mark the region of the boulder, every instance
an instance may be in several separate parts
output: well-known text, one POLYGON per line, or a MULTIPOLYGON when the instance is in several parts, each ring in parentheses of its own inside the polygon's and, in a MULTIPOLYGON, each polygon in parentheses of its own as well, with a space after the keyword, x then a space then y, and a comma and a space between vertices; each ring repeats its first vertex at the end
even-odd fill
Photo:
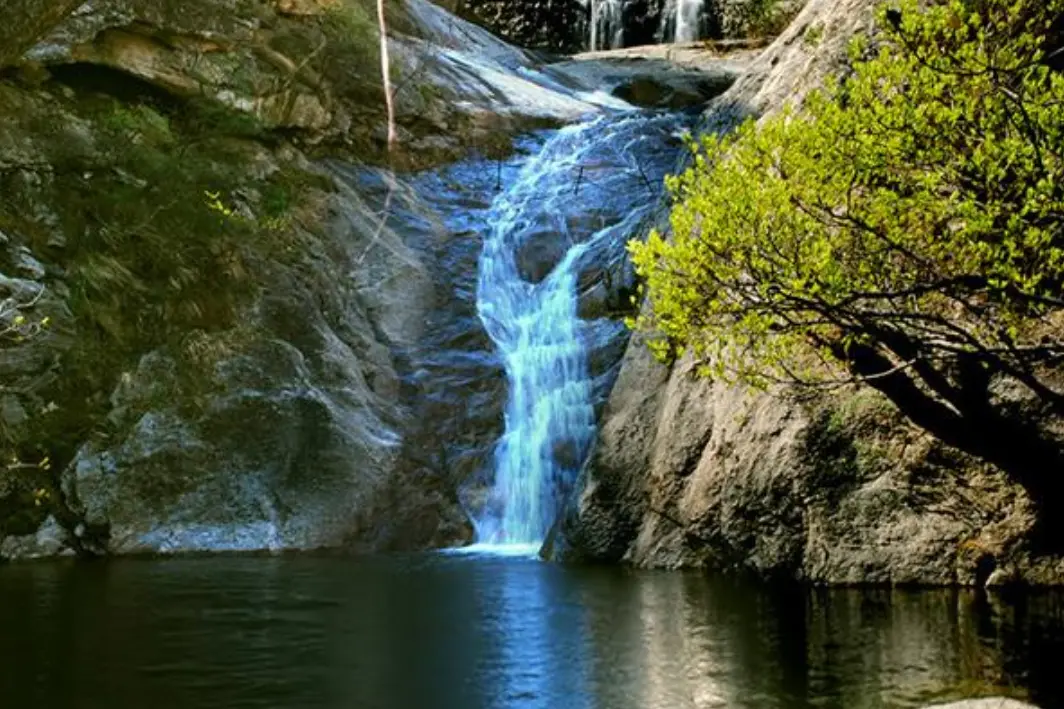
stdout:
POLYGON ((15 561, 32 560, 74 553, 68 544, 68 536, 66 530, 62 528, 53 516, 49 516, 35 534, 18 536, 9 536, 0 540, 0 560, 15 561))

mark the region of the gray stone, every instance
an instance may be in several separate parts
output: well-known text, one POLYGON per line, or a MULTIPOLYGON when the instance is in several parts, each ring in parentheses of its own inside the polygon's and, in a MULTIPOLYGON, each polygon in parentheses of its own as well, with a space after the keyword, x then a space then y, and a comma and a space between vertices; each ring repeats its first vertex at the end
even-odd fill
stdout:
POLYGON ((12 278, 0 273, 0 299, 9 298, 15 299, 19 303, 30 303, 40 295, 43 288, 41 284, 33 280, 21 278, 12 278))
MULTIPOLYGON (((189 350, 206 359, 210 395, 196 407, 182 400, 182 379, 175 361, 162 352, 149 353, 120 383, 112 395, 112 424, 120 435, 105 447, 87 445, 64 476, 64 488, 89 528, 109 528, 106 550, 112 553, 305 549, 365 542, 383 537, 390 517, 401 523, 407 514, 391 500, 423 499, 414 489, 393 495, 391 486, 405 484, 398 473, 405 415, 393 351, 417 341, 432 287, 419 254, 407 247, 393 229, 379 229, 371 208, 352 191, 341 189, 322 205, 322 215, 334 215, 324 231, 310 236, 312 269, 275 267, 270 293, 257 305, 247 338, 223 334, 189 341, 189 350)), ((456 515, 439 502, 410 514, 451 520, 456 515)), ((427 530, 430 539, 406 538, 399 545, 409 548, 430 543, 436 529, 427 530)), ((439 544, 462 538, 460 523, 455 531, 439 533, 439 544)))
MULTIPOLYGON (((266 286, 231 331, 189 333, 170 347, 143 353, 129 371, 106 373, 119 379, 111 395, 106 435, 87 440, 60 477, 79 548, 111 553, 292 549, 347 545, 363 548, 418 548, 465 542, 472 532, 457 499, 457 486, 483 470, 501 425, 501 368, 461 281, 475 274, 479 242, 441 227, 441 201, 453 197, 418 187, 405 178, 385 179, 386 193, 366 188, 380 174, 362 168, 331 173, 299 152, 303 144, 358 145, 381 123, 382 106, 362 102, 363 95, 379 95, 376 72, 368 72, 355 99, 316 74, 310 57, 287 56, 263 42, 258 30, 271 5, 139 0, 88 2, 31 50, 42 76, 64 64, 93 65, 151 85, 177 101, 190 96, 216 100, 291 130, 292 141, 275 146, 248 144, 248 174, 262 177, 292 165, 316 171, 332 185, 315 191, 286 236, 299 249, 296 259, 256 253, 254 277, 266 286)), ((506 145, 513 132, 579 118, 599 108, 579 94, 590 87, 567 88, 540 75, 538 60, 423 0, 396 7, 404 33, 392 37, 395 74, 416 77, 420 90, 398 91, 396 111, 404 139, 434 154, 428 162, 453 160, 487 138, 506 145)), ((54 381, 72 329, 62 314, 69 291, 62 282, 66 265, 49 164, 56 143, 107 170, 96 145, 100 127, 93 118, 77 119, 70 108, 84 90, 49 84, 54 93, 20 85, 5 86, 0 123, 0 167, 11 174, 50 248, 46 263, 26 251, 11 255, 20 278, 2 277, 0 296, 33 297, 42 291, 37 278, 53 277, 33 315, 51 315, 54 328, 20 347, 4 349, 0 376, 36 387, 54 381), (64 125, 62 141, 34 127, 64 125)), ((285 3, 283 17, 270 16, 271 29, 319 29, 317 2, 285 3)), ((9 419, 21 418, 9 404, 9 419)))
POLYGON ((61 527, 54 517, 49 516, 34 535, 12 536, 4 538, 0 545, 0 559, 15 560, 30 560, 44 558, 73 553, 67 545, 67 531, 61 527))
POLYGON ((579 82, 613 94, 634 105, 678 109, 701 105, 726 91, 741 74, 755 53, 739 46, 736 51, 719 54, 698 49, 656 45, 618 50, 588 52, 549 66, 549 71, 568 81, 579 82))
POLYGON ((43 264, 26 248, 20 248, 16 253, 14 259, 15 268, 23 275, 33 280, 42 280, 46 274, 46 270, 43 264))
MULTIPOLYGON (((108 553, 278 550, 347 545, 362 549, 412 549, 463 542, 471 535, 456 490, 469 480, 474 498, 501 427, 505 388, 500 363, 480 323, 473 298, 480 237, 446 227, 448 210, 490 200, 493 183, 468 191, 437 189, 420 174, 313 164, 301 151, 305 145, 362 150, 382 123, 382 107, 360 98, 380 95, 375 71, 354 91, 332 86, 309 56, 289 56, 263 40, 262 27, 274 33, 319 25, 313 4, 288 5, 285 17, 273 15, 273 4, 134 0, 89 1, 30 53, 57 80, 60 65, 76 62, 130 77, 131 88, 146 83, 176 103, 193 96, 245 111, 284 131, 278 145, 245 141, 249 175, 265 176, 292 165, 314 170, 322 177, 283 234, 296 256, 255 253, 247 265, 260 289, 230 330, 185 333, 157 351, 138 352, 127 372, 106 372, 118 385, 93 397, 112 406, 101 434, 83 442, 71 466, 59 473, 78 548, 108 553)), ((633 74, 608 58, 570 70, 548 69, 536 58, 423 0, 410 0, 392 9, 402 14, 392 43, 395 74, 416 77, 418 90, 398 91, 396 108, 402 139, 434 155, 397 153, 435 165, 466 156, 472 147, 505 152, 514 133, 579 119, 617 101, 599 94, 605 72, 631 82, 633 74)), ((85 88, 7 84, 0 119, 0 165, 31 208, 25 215, 49 230, 33 232, 56 248, 16 254, 20 278, 0 279, 3 294, 37 295, 46 274, 50 281, 33 316, 48 314, 55 325, 22 347, 4 349, 0 377, 37 386, 56 381, 75 328, 70 321, 64 252, 50 163, 57 145, 106 171, 106 156, 97 154, 101 124, 73 114, 85 88), (35 126, 64 126, 61 140, 35 126)), ((587 325, 598 394, 605 398, 623 341, 604 319, 587 325)), ((630 276, 611 253, 581 278, 587 310, 612 308, 610 297, 630 276)), ((722 59, 720 71, 676 70, 658 60, 640 68, 640 77, 660 70, 670 93, 699 74, 723 85, 736 77, 736 63, 722 59)), ((558 458, 574 468, 584 451, 562 445, 558 458)), ((538 247, 548 251, 558 234, 546 229, 538 247)), ((240 198, 250 206, 257 200, 250 191, 240 198)))

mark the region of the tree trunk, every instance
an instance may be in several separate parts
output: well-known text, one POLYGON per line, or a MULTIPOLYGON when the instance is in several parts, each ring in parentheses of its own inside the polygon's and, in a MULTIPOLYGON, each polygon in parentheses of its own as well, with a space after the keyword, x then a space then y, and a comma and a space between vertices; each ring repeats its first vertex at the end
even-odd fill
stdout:
POLYGON ((16 61, 43 36, 52 29, 83 2, 83 0, 3 0, 0 10, 0 66, 8 65, 16 61))
POLYGON ((889 398, 909 420, 949 445, 995 465, 1025 489, 1037 508, 1039 524, 1032 542, 1042 551, 1064 551, 1064 515, 1054 508, 1064 500, 1064 452, 1059 442, 1048 438, 1034 423, 1003 414, 992 406, 988 390, 990 371, 976 362, 961 362, 958 383, 945 393, 940 390, 946 377, 932 367, 921 380, 947 401, 937 398, 917 383, 908 371, 897 371, 892 361, 872 347, 853 346, 845 354, 853 373, 889 398))

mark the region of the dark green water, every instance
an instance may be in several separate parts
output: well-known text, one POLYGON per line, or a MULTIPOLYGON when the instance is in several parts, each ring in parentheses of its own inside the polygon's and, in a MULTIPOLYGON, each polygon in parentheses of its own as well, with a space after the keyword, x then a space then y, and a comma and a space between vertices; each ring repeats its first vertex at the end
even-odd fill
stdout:
POLYGON ((523 558, 425 555, 375 558, 233 558, 24 565, 0 568, 0 707, 32 708, 98 707, 102 709, 224 708, 465 709, 701 709, 712 707, 763 709, 909 707, 928 701, 1004 691, 1030 696, 1048 709, 1064 705, 1064 596, 1036 595, 999 599, 958 591, 813 591, 748 584, 691 574, 635 573, 617 569, 566 569, 523 558))

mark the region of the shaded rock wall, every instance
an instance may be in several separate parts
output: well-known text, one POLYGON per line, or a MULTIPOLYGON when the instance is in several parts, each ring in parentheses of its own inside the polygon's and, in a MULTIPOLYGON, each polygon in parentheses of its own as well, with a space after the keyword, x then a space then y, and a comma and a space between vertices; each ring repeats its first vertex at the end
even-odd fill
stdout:
MULTIPOLYGON (((589 49, 591 2, 578 0, 449 0, 440 3, 462 16, 487 28, 517 45, 529 48, 569 54, 589 49)), ((699 16, 699 34, 702 39, 736 39, 771 37, 777 35, 802 6, 804 0, 706 0, 699 16)), ((662 43, 672 36, 670 0, 623 0, 620 5, 622 47, 632 47, 662 43)))
MULTIPOLYGON (((1018 580, 1035 584, 1064 584, 1064 561, 1032 553, 1029 542, 1036 515, 1026 492, 997 469, 946 446, 905 421, 887 401, 872 391, 856 389, 805 397, 784 389, 758 393, 696 377, 690 360, 667 367, 655 361, 637 337, 630 345, 603 417, 596 450, 584 473, 583 490, 556 528, 547 552, 567 560, 623 562, 648 567, 704 567, 749 570, 761 575, 833 584, 995 584, 1018 580)), ((798 102, 829 73, 845 70, 845 47, 853 34, 871 28, 871 0, 811 0, 795 21, 706 113, 706 130, 726 129, 745 116, 768 115, 790 101, 798 102)))
MULTIPOLYGON (((73 373, 70 358, 92 342, 93 325, 71 315, 72 287, 80 285, 76 244, 92 235, 73 229, 70 208, 52 186, 61 176, 34 126, 44 117, 81 130, 87 145, 97 141, 102 127, 80 116, 77 91, 17 93, 18 121, 0 120, 0 136, 22 152, 10 155, 3 181, 14 206, 35 205, 55 222, 51 236, 28 231, 17 220, 7 231, 0 296, 33 305, 22 312, 34 320, 49 318, 51 324, 26 342, 3 350, 4 440, 23 452, 44 444, 55 466, 53 483, 44 467, 1 478, 0 531, 3 556, 36 556, 69 548, 92 553, 121 553, 309 548, 344 545, 417 547, 462 542, 470 532, 447 480, 405 478, 404 444, 413 417, 403 389, 404 351, 420 340, 427 311, 448 295, 437 290, 426 252, 414 250, 343 177, 311 163, 291 147, 245 142, 238 210, 261 211, 264 183, 254 175, 297 174, 311 185, 297 195, 300 203, 240 265, 255 285, 234 324, 176 333, 155 349, 120 359, 98 357, 98 389, 68 391, 73 373), (50 532, 32 531, 35 520, 51 511, 50 532), (80 396, 89 395, 98 414, 80 415, 80 396), (56 518, 68 534, 62 546, 53 545, 56 518), (69 434, 71 452, 43 432, 69 434), (47 496, 34 502, 31 483, 47 496), (56 420, 71 420, 70 428, 57 427, 56 420)), ((180 231, 173 231, 174 249, 191 248, 180 231)), ((193 197, 184 207, 192 213, 207 208, 193 197)), ((16 89, 0 86, 0 96, 16 101, 16 89)), ((112 323, 120 331, 136 324, 112 323)))
POLYGON ((50 31, 67 15, 80 5, 83 0, 8 0, 3 7, 0 25, 0 67, 16 60, 43 35, 50 31))
POLYGON ((578 0, 456 0, 453 4, 455 13, 487 28, 517 45, 529 48, 564 53, 580 51, 586 43, 588 14, 584 5, 578 0))

